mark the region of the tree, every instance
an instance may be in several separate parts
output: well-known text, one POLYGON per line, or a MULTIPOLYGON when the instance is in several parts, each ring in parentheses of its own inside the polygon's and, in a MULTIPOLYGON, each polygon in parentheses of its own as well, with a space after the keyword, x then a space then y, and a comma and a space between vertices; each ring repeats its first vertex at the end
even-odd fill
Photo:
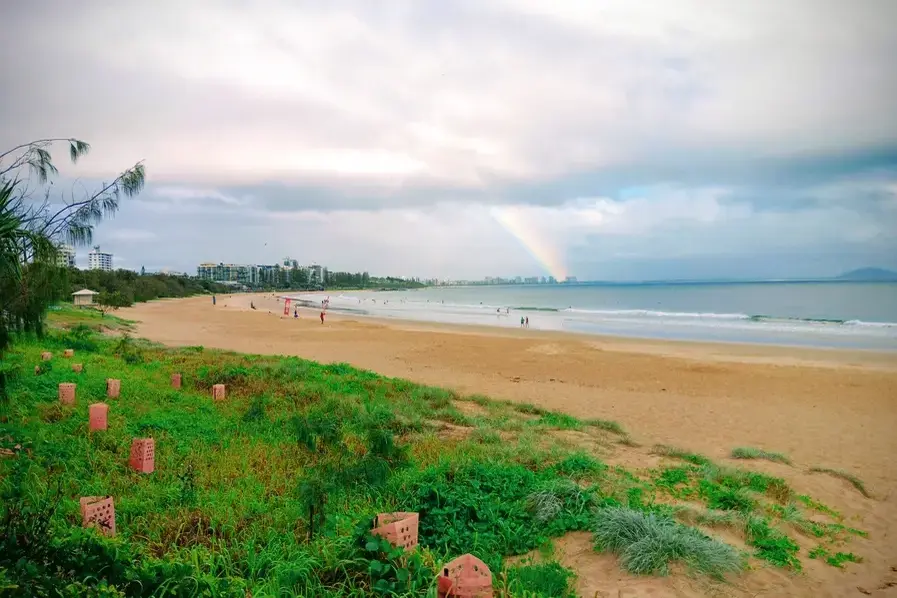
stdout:
MULTIPOLYGON (((91 243, 94 226, 117 211, 121 196, 132 197, 142 190, 145 180, 144 168, 141 161, 119 175, 110 183, 102 183, 97 191, 90 192, 82 186, 68 193, 53 194, 53 178, 58 172, 49 150, 56 143, 68 143, 69 156, 73 163, 89 151, 89 144, 73 138, 63 139, 43 139, 19 145, 0 154, 0 362, 14 332, 42 333, 44 316, 49 305, 60 298, 66 278, 65 269, 56 266, 57 247, 62 241, 81 246, 91 243), (44 188, 42 197, 35 198, 36 188, 44 188), (35 179, 37 187, 31 187, 35 179)), ((0 397, 3 391, 5 380, 4 373, 0 370, 0 397)))
POLYGON ((96 302, 103 316, 122 307, 128 307, 133 304, 129 299, 120 292, 115 291, 113 292, 101 292, 97 297, 97 301, 96 302))

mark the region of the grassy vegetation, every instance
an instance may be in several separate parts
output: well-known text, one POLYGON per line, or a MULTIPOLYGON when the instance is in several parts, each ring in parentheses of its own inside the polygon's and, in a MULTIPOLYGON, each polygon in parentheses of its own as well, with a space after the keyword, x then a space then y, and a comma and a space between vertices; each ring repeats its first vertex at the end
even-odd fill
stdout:
POLYGON ((771 452, 751 447, 738 447, 733 449, 730 456, 735 459, 761 459, 784 464, 791 465, 791 460, 785 455, 781 453, 771 452))
POLYGON ((867 499, 872 497, 866 488, 864 482, 856 476, 845 471, 821 467, 813 467, 809 469, 810 473, 824 473, 839 478, 848 482, 867 499))
POLYGON ((492 568, 496 589, 508 596, 572 596, 574 576, 548 549, 553 539, 571 531, 593 531, 597 548, 617 553, 627 571, 663 574, 677 561, 699 573, 719 577, 742 568, 744 556, 709 534, 722 525, 741 534, 757 557, 777 565, 799 569, 798 548, 787 532, 810 533, 825 547, 860 532, 840 525, 840 515, 809 497, 795 497, 783 480, 755 472, 717 466, 707 458, 673 449, 662 453, 686 462, 649 471, 606 466, 595 452, 618 450, 622 428, 610 422, 585 421, 532 406, 506 403, 384 377, 342 364, 319 364, 295 358, 244 355, 195 347, 169 349, 135 339, 98 334, 96 328, 127 329, 127 323, 95 313, 52 311, 51 322, 69 327, 39 339, 19 339, 4 366, 11 372, 10 400, 0 406, 0 493, 0 583, 11 595, 276 596, 431 596, 441 563, 470 551, 492 568), (419 549, 407 555, 368 533, 374 514, 400 510, 420 513, 419 549), (118 535, 111 539, 80 527, 79 496, 113 495, 118 535), (127 468, 131 439, 147 435, 156 440, 156 472, 147 476, 127 468), (98 434, 87 431, 87 405, 99 401, 110 403, 109 429, 98 434), (57 384, 68 380, 78 383, 76 406, 62 406, 56 399, 57 384), (105 378, 122 379, 120 399, 105 399, 105 378), (84 372, 75 375, 61 351, 71 347, 84 372), (549 554, 537 564, 507 559, 535 551, 549 554), (215 383, 227 384, 227 400, 213 403, 210 390, 215 383), (183 389, 171 390, 168 377, 176 371, 183 375, 183 389), (806 523, 809 512, 832 519, 830 524, 806 523), (686 519, 681 502, 705 507, 686 519), (40 362, 43 349, 54 352, 52 361, 40 362))
POLYGON ((659 444, 652 447, 652 453, 655 454, 678 459, 697 465, 705 465, 710 463, 710 460, 706 457, 674 447, 666 445, 659 444))
POLYGON ((726 573, 742 569, 742 559, 734 548, 717 540, 712 539, 693 528, 679 524, 671 518, 654 512, 643 512, 629 508, 609 507, 600 511, 594 530, 596 547, 620 555, 622 565, 629 571, 636 574, 667 574, 671 562, 682 562, 695 571, 720 578, 726 573))

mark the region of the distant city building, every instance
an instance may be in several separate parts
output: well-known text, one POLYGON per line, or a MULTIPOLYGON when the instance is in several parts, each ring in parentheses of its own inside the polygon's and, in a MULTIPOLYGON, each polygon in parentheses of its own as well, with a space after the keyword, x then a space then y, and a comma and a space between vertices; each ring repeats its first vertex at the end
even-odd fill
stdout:
POLYGON ((565 282, 568 283, 575 283, 577 282, 577 278, 574 276, 568 276, 565 278, 565 282))
POLYGON ((258 278, 259 266, 251 265, 215 263, 202 263, 197 268, 197 278, 218 282, 238 282, 244 284, 253 284, 258 282, 258 278))
POLYGON ((57 264, 61 267, 74 268, 76 264, 75 261, 76 255, 75 248, 72 246, 67 244, 63 244, 58 247, 57 264))
POLYGON ((100 246, 95 246, 92 251, 88 253, 88 265, 89 269, 94 270, 111 271, 113 267, 113 254, 100 251, 100 246))

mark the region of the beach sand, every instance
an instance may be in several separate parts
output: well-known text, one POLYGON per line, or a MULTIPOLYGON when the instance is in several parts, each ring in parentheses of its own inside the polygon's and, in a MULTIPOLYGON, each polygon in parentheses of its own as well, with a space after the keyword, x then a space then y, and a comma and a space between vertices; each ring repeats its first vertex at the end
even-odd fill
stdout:
MULTIPOLYGON (((300 309, 301 318, 282 317, 283 305, 271 294, 218 296, 215 308, 208 297, 150 302, 119 311, 116 315, 137 321, 137 335, 173 346, 198 345, 251 353, 294 355, 323 362, 344 362, 387 375, 513 401, 526 402, 578 416, 618 420, 643 447, 620 447, 607 461, 645 468, 658 460, 648 450, 657 442, 702 453, 723 463, 734 446, 753 446, 790 455, 795 466, 749 461, 738 465, 785 477, 799 493, 806 493, 845 513, 847 524, 869 532, 869 538, 853 540, 845 550, 861 555, 865 562, 840 570, 804 556, 805 572, 796 574, 762 566, 741 576, 732 586, 720 586, 679 574, 664 578, 638 578, 622 573, 611 556, 594 554, 582 536, 571 535, 558 543, 566 561, 577 568, 581 595, 614 597, 731 595, 744 596, 897 596, 897 354, 637 340, 543 332, 388 321, 329 313, 323 326, 316 310, 300 309), (841 479, 806 472, 814 466, 845 470, 863 479, 874 498, 865 498, 841 479)), ((810 538, 797 538, 804 549, 816 546, 810 538)))

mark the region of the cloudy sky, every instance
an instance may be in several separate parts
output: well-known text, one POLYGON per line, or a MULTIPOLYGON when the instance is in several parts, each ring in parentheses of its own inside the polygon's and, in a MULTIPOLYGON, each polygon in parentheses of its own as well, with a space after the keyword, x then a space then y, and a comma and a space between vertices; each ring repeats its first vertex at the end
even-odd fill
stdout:
POLYGON ((200 261, 273 263, 284 256, 378 274, 475 278, 491 275, 548 275, 617 280, 671 278, 824 276, 861 266, 897 267, 897 3, 892 0, 516 0, 252 1, 10 0, 0 3, 1 149, 40 137, 76 137, 92 143, 92 153, 75 167, 64 165, 58 189, 77 177, 88 188, 143 159, 149 176, 145 192, 96 230, 95 241, 116 255, 116 266, 193 272, 200 261))

